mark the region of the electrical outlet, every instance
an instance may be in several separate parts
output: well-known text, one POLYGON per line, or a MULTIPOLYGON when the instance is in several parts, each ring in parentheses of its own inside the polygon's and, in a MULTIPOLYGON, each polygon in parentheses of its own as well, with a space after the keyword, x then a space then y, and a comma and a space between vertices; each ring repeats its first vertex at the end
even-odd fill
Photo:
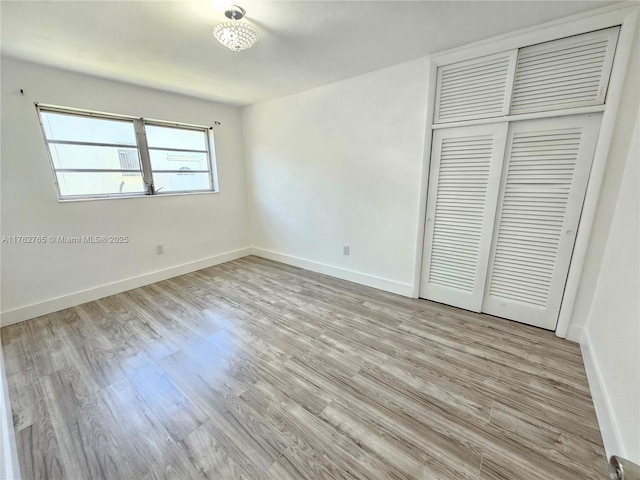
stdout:
POLYGON ((165 254, 164 253, 164 246, 163 244, 159 244, 155 246, 155 250, 157 255, 165 254))
POLYGON ((350 255, 350 246, 348 245, 344 245, 343 248, 343 255, 350 255))

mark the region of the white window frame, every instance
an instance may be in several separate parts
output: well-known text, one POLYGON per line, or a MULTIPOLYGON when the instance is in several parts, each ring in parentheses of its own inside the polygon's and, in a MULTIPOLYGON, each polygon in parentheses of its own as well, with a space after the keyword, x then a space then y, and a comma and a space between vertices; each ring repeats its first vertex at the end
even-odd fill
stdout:
POLYGON ((424 145, 424 158, 420 185, 418 227, 415 249, 414 279, 412 297, 419 298, 425 230, 427 194, 430 164, 432 133, 434 129, 450 127, 454 124, 434 124, 434 117, 438 67, 454 63, 499 53, 614 26, 621 26, 605 104, 599 105, 484 119, 455 122, 456 126, 472 125, 575 114, 603 112, 602 119, 579 227, 576 238, 555 333, 562 338, 578 341, 581 332, 569 329, 595 217, 598 200, 622 95, 622 91, 640 10, 636 5, 616 4, 479 42, 431 56, 429 62, 427 109, 427 121, 424 145))
MULTIPOLYGON (((36 103, 36 107, 47 151, 59 202, 71 201, 122 198, 133 198, 210 193, 218 193, 217 171, 215 153, 215 144, 213 134, 213 127, 200 125, 181 123, 124 115, 36 103), (140 173, 144 182, 145 192, 137 193, 118 193, 71 195, 63 195, 60 189, 58 177, 58 170, 84 172, 88 169, 74 168, 57 169, 54 163, 50 145, 60 143, 75 145, 93 145, 119 147, 137 150, 140 161, 140 173), (211 189, 206 189, 177 191, 173 190, 164 192, 155 190, 153 173, 182 173, 177 170, 152 170, 149 151, 156 149, 148 146, 145 129, 147 125, 198 131, 205 133, 206 145, 206 150, 194 150, 168 147, 159 149, 180 152, 206 153, 209 169, 193 171, 193 173, 208 173, 211 189), (74 141, 58 141, 47 138, 42 116, 42 113, 59 113, 69 115, 76 115, 82 117, 131 122, 136 136, 136 146, 113 144, 108 144, 74 141)), ((106 170, 90 169, 91 172, 110 171, 127 173, 132 171, 124 169, 112 169, 106 170)))

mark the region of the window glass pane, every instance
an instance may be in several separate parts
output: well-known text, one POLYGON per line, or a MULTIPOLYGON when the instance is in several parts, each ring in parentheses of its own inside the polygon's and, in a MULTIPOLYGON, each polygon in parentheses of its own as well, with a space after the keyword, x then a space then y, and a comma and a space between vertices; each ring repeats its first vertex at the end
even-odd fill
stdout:
POLYGON ((165 148, 195 150, 207 150, 205 131, 199 130, 192 130, 169 127, 150 125, 145 125, 147 141, 150 148, 165 148))
POLYGON ((130 148, 106 147, 101 147, 82 145, 56 144, 49 144, 54 167, 57 169, 66 169, 70 168, 77 169, 133 169, 140 170, 140 163, 137 150, 130 148))
POLYGON ((159 193, 202 190, 211 190, 210 177, 208 173, 193 173, 185 170, 177 173, 153 173, 155 191, 159 193))
POLYGON ((62 196, 85 195, 118 194, 144 193, 144 184, 141 174, 125 176, 119 172, 96 173, 92 172, 57 172, 58 182, 60 190, 62 196))
POLYGON ((112 143, 136 146, 135 130, 132 121, 111 120, 58 113, 46 112, 41 112, 44 129, 48 140, 55 140, 100 143, 112 143))
POLYGON ((206 153, 188 152, 181 152, 161 150, 150 150, 150 157, 152 170, 180 170, 186 168, 190 170, 209 170, 209 163, 206 153))

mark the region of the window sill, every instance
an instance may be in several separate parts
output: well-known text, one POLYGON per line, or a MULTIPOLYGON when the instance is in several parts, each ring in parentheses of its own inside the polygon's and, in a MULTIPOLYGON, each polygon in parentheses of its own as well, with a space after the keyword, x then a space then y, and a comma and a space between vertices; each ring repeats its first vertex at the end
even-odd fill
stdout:
POLYGON ((150 198, 175 197, 180 196, 207 195, 218 194, 220 191, 197 191, 195 192, 183 192, 167 193, 151 195, 140 194, 124 195, 113 196, 95 197, 69 198, 58 198, 58 203, 65 203, 88 202, 94 201, 117 200, 129 199, 150 198))

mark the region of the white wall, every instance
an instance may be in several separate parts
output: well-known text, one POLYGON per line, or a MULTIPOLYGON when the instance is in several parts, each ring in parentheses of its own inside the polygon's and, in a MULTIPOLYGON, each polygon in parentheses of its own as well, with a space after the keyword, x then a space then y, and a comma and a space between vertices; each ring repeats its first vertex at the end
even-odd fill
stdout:
POLYGON ((577 292, 568 333, 568 338, 574 341, 578 341, 589 317, 592 301, 603 264, 603 256, 624 171, 636 117, 640 103, 640 28, 637 28, 622 92, 622 99, 615 128, 599 198, 584 265, 577 292))
POLYGON ((252 244, 260 254, 353 280, 410 295, 413 282, 418 222, 420 176, 423 162, 428 68, 428 60, 420 59, 294 95, 246 107, 243 114, 252 236, 252 244), (344 256, 342 246, 348 244, 351 248, 350 256, 344 256))
POLYGON ((52 244, 38 245, 2 244, 2 281, 1 308, 5 324, 90 299, 94 296, 134 287, 137 283, 157 281, 162 275, 147 275, 152 272, 165 271, 166 276, 205 266, 229 252, 236 252, 249 246, 243 147, 239 109, 198 99, 141 88, 10 59, 2 58, 1 184, 2 192, 2 235, 128 235, 130 242, 124 245, 68 245, 52 244), (59 203, 34 103, 44 103, 182 122, 211 125, 216 121, 223 123, 215 131, 220 194, 209 194, 59 203), (155 244, 165 244, 165 255, 155 255, 155 244), (72 296, 89 289, 90 295, 72 296))
POLYGON ((640 182, 638 167, 640 160, 640 115, 640 28, 636 34, 623 90, 622 101, 616 124, 595 219, 569 331, 570 338, 576 338, 583 332, 580 343, 607 455, 617 454, 640 464, 640 276, 639 198, 640 182))
POLYGON ((602 265, 582 342, 585 354, 593 365, 589 378, 602 431, 609 454, 618 454, 640 465, 640 209, 640 115, 636 116, 635 135, 632 141, 620 191, 612 218, 611 226, 602 261, 602 265))

